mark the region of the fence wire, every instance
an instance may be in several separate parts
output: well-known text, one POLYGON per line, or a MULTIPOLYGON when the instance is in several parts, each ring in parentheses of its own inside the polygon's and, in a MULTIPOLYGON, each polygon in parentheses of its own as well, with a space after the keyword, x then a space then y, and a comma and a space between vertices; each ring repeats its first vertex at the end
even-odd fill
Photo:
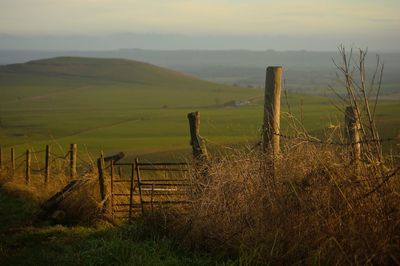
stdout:
MULTIPOLYGON (((389 137, 391 138, 370 139, 366 139, 355 142, 347 142, 347 143, 335 141, 327 141, 321 140, 315 137, 309 136, 305 137, 297 136, 293 136, 287 135, 280 133, 273 133, 274 135, 279 136, 285 139, 290 140, 303 141, 301 142, 312 143, 321 145, 334 146, 338 146, 342 147, 351 146, 358 144, 366 144, 376 142, 392 142, 400 140, 397 138, 389 137)), ((220 143, 215 142, 207 138, 203 137, 200 138, 207 144, 211 144, 227 150, 235 150, 235 148, 230 146, 224 145, 220 143)), ((252 151, 262 144, 262 141, 259 141, 253 145, 249 150, 252 151)))
POLYGON ((49 152, 50 156, 51 154, 53 158, 54 157, 58 159, 65 159, 63 160, 67 159, 70 153, 70 151, 68 151, 65 156, 61 156, 52 152, 49 152))
POLYGON ((32 167, 29 169, 33 172, 37 172, 36 173, 42 172, 46 170, 46 168, 34 169, 32 167))
POLYGON ((46 152, 46 150, 41 150, 37 151, 30 151, 31 154, 38 154, 46 152))
POLYGON ((24 153, 14 158, 14 160, 15 162, 20 159, 24 157, 25 156, 27 155, 24 153))
MULTIPOLYGON (((49 151, 49 157, 48 166, 54 165, 58 162, 62 163, 62 168, 57 168, 56 172, 62 171, 66 171, 66 165, 69 161, 69 155, 72 153, 69 151, 64 155, 60 155, 56 153, 49 151)), ((26 154, 25 152, 13 158, 13 160, 9 159, 10 167, 6 169, 14 172, 19 171, 26 166, 26 154), (14 161, 14 168, 12 165, 14 161)), ((30 165, 29 170, 30 172, 36 174, 40 174, 38 173, 44 174, 46 170, 46 166, 40 167, 38 160, 36 155, 46 153, 46 150, 37 150, 39 151, 30 150, 30 155, 33 156, 36 161, 35 166, 30 165)), ((85 175, 93 170, 92 163, 85 160, 77 154, 77 161, 81 162, 77 166, 80 170, 79 172, 83 175, 85 175)), ((53 167, 49 167, 54 175, 55 171, 53 167)), ((2 164, 3 166, 8 163, 3 159, 2 164)))
POLYGON ((394 176, 399 172, 400 172, 400 166, 399 166, 390 173, 380 178, 382 181, 372 189, 368 192, 366 193, 362 196, 357 199, 357 200, 361 200, 366 198, 370 196, 371 195, 376 192, 386 183, 394 176))
POLYGON ((22 160, 24 161, 21 161, 19 165, 15 166, 14 170, 17 170, 23 166, 26 162, 26 160, 22 160))
POLYGON ((319 144, 323 145, 342 146, 351 146, 357 144, 365 144, 375 142, 388 142, 395 141, 398 139, 394 138, 390 138, 372 139, 368 139, 362 140, 355 142, 344 143, 342 142, 324 141, 316 138, 315 137, 305 138, 294 136, 285 135, 280 133, 273 133, 274 135, 279 136, 286 139, 293 140, 303 141, 306 142, 319 144))

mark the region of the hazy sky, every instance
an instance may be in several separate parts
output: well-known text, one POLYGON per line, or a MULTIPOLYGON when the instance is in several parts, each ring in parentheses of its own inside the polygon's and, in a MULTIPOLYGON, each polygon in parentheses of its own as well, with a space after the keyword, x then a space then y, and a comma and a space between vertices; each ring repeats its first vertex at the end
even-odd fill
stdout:
POLYGON ((21 35, 29 36, 34 35, 92 35, 105 35, 115 33, 152 33, 194 35, 230 35, 269 36, 291 38, 310 38, 310 42, 315 38, 327 38, 353 42, 361 42, 362 46, 370 42, 375 46, 383 45, 387 42, 395 42, 392 47, 399 47, 400 41, 400 0, 279 0, 275 1, 271 0, 0 0, 0 34, 21 35))

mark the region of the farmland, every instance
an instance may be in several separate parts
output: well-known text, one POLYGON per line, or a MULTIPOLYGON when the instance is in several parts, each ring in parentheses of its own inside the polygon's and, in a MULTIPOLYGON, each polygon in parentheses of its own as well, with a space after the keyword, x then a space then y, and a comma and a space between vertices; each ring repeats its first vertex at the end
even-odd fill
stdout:
MULTIPOLYGON (((15 146, 18 152, 30 147, 40 149, 46 144, 65 147, 70 143, 77 143, 81 150, 97 155, 100 150, 110 153, 117 151, 123 151, 133 156, 158 157, 177 152, 188 152, 188 130, 186 113, 197 110, 202 114, 201 134, 209 140, 211 145, 249 142, 253 143, 258 139, 262 117, 263 89, 234 87, 203 81, 190 76, 136 61, 112 59, 97 59, 64 57, 0 67, 0 142, 3 147, 15 146), (233 100, 249 100, 250 104, 242 107, 227 107, 223 104, 233 100)), ((342 120, 341 114, 331 103, 331 99, 321 97, 291 93, 287 98, 291 112, 301 119, 306 129, 313 134, 320 136, 329 124, 339 124, 342 120)), ((383 137, 392 137, 398 134, 400 127, 399 119, 400 105, 398 101, 385 100, 380 102, 377 111, 378 124, 383 130, 383 137)), ((283 112, 288 112, 286 99, 282 99, 283 112)), ((283 117, 283 130, 287 124, 283 117)))
MULTIPOLYGON (((7 161, 7 148, 14 147, 19 156, 28 148, 38 151, 50 144, 53 152, 64 155, 70 143, 78 143, 80 157, 90 156, 95 159, 102 149, 107 154, 123 151, 129 160, 137 156, 142 160, 167 161, 183 157, 190 158, 189 135, 187 113, 199 110, 201 114, 201 134, 205 139, 210 152, 230 150, 208 164, 206 177, 202 171, 187 170, 196 187, 201 188, 201 193, 185 193, 183 198, 189 207, 177 216, 168 209, 153 210, 154 182, 147 189, 151 212, 146 216, 147 210, 129 224, 115 227, 117 206, 126 206, 128 202, 112 198, 128 190, 125 169, 118 169, 123 190, 114 186, 112 174, 105 179, 111 188, 105 189, 111 198, 111 219, 100 215, 101 204, 105 202, 99 183, 101 170, 92 168, 79 173, 79 182, 85 185, 75 191, 65 192, 59 209, 48 217, 39 215, 44 209, 42 203, 62 187, 69 177, 65 176, 65 163, 52 165, 49 183, 36 175, 30 182, 27 176, 32 167, 26 166, 25 178, 18 172, 2 171, 0 198, 0 233, 5 236, 0 244, 0 262, 4 264, 30 264, 91 265, 96 264, 139 265, 219 265, 252 265, 256 263, 289 264, 294 261, 344 261, 347 256, 331 243, 332 233, 350 254, 362 254, 368 247, 377 252, 376 260, 377 264, 398 251, 395 239, 383 239, 381 231, 396 232, 398 223, 384 224, 388 217, 378 198, 369 196, 382 186, 380 173, 364 164, 363 173, 370 186, 351 181, 357 168, 351 169, 348 150, 325 145, 321 146, 298 139, 284 153, 284 160, 280 160, 275 173, 259 167, 266 158, 257 153, 230 148, 242 144, 253 147, 259 139, 263 111, 264 93, 262 89, 216 84, 166 69, 135 61, 112 59, 98 59, 63 57, 0 67, 0 142, 7 161), (361 217, 371 217, 375 227, 363 225, 361 217), (355 235, 373 235, 370 240, 351 238, 355 235), (282 182, 268 183, 274 175, 282 182), (58 212, 65 214, 64 218, 55 216, 58 212), (339 236, 343 230, 350 232, 339 236)), ((343 115, 337 107, 345 107, 338 99, 290 93, 282 98, 282 132, 288 136, 304 130, 321 139, 342 130, 343 115)), ((399 101, 387 98, 379 102, 376 117, 382 138, 399 136, 399 101)), ((398 179, 389 179, 398 173, 400 168, 384 172, 386 203, 392 211, 398 206, 398 179)), ((386 151, 398 154, 396 142, 384 142, 386 151)), ((131 203, 143 202, 140 187, 131 203)), ((135 187, 144 185, 137 171, 135 187)), ((395 164, 394 156, 387 156, 389 164, 395 164)), ((38 163, 34 165, 35 173, 41 171, 38 163)), ((31 160, 19 157, 23 164, 31 160)), ((168 201, 180 199, 167 196, 168 201)))

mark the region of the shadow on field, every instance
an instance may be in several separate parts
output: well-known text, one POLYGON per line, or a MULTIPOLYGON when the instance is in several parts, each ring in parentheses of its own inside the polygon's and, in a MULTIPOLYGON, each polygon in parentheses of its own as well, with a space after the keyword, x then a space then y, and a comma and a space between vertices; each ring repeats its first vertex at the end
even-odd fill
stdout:
POLYGON ((208 258, 200 257, 181 250, 174 241, 167 237, 161 232, 151 231, 149 226, 146 226, 144 219, 139 219, 129 225, 113 226, 105 222, 98 222, 91 227, 75 226, 68 227, 59 225, 54 226, 42 225, 32 225, 40 206, 32 200, 15 195, 12 195, 0 190, 0 265, 205 265, 216 264, 208 258))

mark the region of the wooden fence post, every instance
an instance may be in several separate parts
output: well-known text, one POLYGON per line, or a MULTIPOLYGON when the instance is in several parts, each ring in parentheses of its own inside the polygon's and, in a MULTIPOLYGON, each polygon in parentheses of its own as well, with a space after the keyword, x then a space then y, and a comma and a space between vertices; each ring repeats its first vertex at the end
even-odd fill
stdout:
POLYGON ((280 106, 281 90, 282 68, 281 66, 275 66, 273 67, 269 66, 266 71, 265 95, 264 110, 264 117, 263 130, 262 147, 264 152, 271 151, 274 157, 280 153, 280 145, 279 147, 280 139, 280 106))
POLYGON ((144 213, 143 199, 142 192, 142 185, 140 172, 139 163, 139 159, 137 158, 135 158, 135 171, 136 171, 138 187, 140 200, 140 206, 142 214, 144 213))
POLYGON ((208 154, 206 146, 202 138, 199 133, 200 129, 200 114, 197 110, 196 112, 192 112, 187 115, 189 122, 190 131, 190 135, 191 139, 190 142, 195 159, 203 160, 207 160, 208 158, 208 154))
POLYGON ((13 147, 11 147, 10 151, 11 155, 10 153, 11 170, 11 175, 14 176, 15 168, 15 152, 13 147))
POLYGON ((100 158, 97 159, 98 174, 99 182, 99 186, 100 194, 102 202, 104 202, 103 208, 103 212, 107 211, 109 209, 107 197, 107 185, 105 181, 104 168, 104 159, 103 154, 102 152, 100 158))
POLYGON ((356 171, 358 171, 360 159, 361 159, 361 154, 360 131, 360 123, 359 118, 358 118, 356 109, 351 106, 347 106, 345 112, 345 134, 348 139, 348 144, 351 145, 351 155, 356 167, 356 171))
POLYGON ((30 182, 31 172, 31 156, 29 148, 27 151, 26 149, 26 167, 25 182, 27 186, 30 182))
POLYGON ((44 183, 47 184, 49 179, 50 171, 50 161, 49 163, 50 155, 50 146, 48 145, 46 145, 45 158, 45 176, 44 183))
POLYGON ((73 179, 76 177, 76 169, 77 151, 77 144, 70 144, 70 178, 73 179))
POLYGON ((114 160, 111 160, 110 163, 110 205, 111 215, 114 216, 114 198, 113 200, 114 192, 114 160))
POLYGON ((134 182, 135 164, 135 163, 131 165, 131 169, 130 186, 130 190, 129 207, 129 222, 131 222, 132 214, 133 204, 133 200, 134 182))

